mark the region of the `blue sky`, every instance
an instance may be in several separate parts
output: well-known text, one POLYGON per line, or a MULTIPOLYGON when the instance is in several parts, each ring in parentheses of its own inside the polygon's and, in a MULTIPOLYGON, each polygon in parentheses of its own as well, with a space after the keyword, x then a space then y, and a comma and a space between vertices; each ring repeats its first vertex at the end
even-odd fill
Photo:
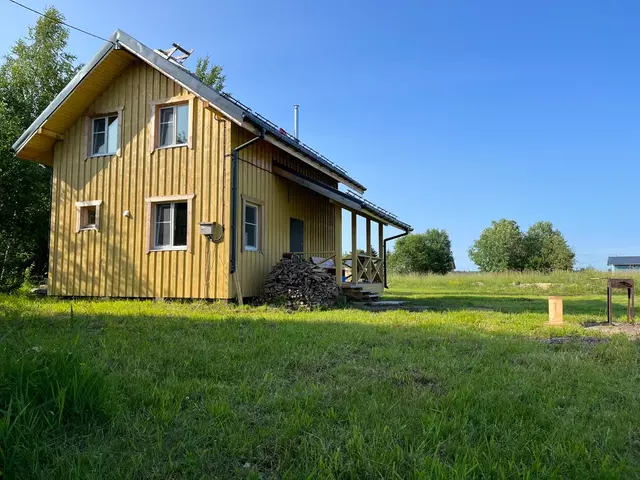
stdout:
MULTIPOLYGON (((92 2, 55 1, 70 23, 105 37, 119 27, 151 47, 168 47, 175 41, 196 49, 194 56, 208 54, 226 70, 228 89, 239 99, 285 128, 292 128, 292 104, 301 104, 301 139, 338 163, 369 188, 366 197, 393 212, 420 231, 434 227, 446 229, 450 234, 458 269, 473 269, 466 250, 492 219, 513 218, 525 229, 537 220, 551 220, 577 253, 578 266, 592 265, 604 269, 607 255, 640 254, 640 223, 635 216, 634 192, 640 176, 640 75, 638 22, 640 3, 632 1, 482 1, 356 2, 198 1, 164 2, 111 0, 105 9, 92 2)), ((4 51, 36 21, 35 15, 3 0, 0 4, 0 53, 4 51)), ((91 58, 102 42, 72 31, 70 48, 82 62, 91 58)), ((31 7, 41 9, 52 1, 24 0, 31 7)))

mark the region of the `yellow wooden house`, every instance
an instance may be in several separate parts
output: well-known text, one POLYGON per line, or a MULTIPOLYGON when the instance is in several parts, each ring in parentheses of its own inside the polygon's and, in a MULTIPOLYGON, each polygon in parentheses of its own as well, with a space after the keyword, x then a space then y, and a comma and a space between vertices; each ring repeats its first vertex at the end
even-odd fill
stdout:
POLYGON ((384 282, 384 226, 394 226, 406 234, 412 228, 393 215, 361 198, 366 188, 343 169, 235 99, 203 84, 181 64, 174 51, 152 50, 122 31, 117 31, 12 146, 18 157, 53 167, 49 281, 49 295, 62 296, 226 299, 259 296, 265 277, 282 255, 290 252, 336 266, 336 281, 346 287, 382 292, 384 282), (366 254, 352 256, 350 277, 343 277, 342 210, 352 212, 352 243, 344 248, 356 252, 357 215, 366 218, 366 254), (378 244, 374 246, 383 258, 371 255, 372 223, 377 230, 378 244))

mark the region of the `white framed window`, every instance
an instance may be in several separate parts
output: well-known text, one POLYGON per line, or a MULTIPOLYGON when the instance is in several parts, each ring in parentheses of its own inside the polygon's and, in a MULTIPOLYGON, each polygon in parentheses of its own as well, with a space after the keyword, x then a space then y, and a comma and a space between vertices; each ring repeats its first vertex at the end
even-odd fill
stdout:
POLYGON ((258 246, 259 230, 260 226, 258 221, 259 211, 259 206, 249 202, 245 202, 244 223, 244 249, 250 251, 258 251, 258 246))
POLYGON ((76 202, 77 214, 77 223, 76 232, 79 232, 89 230, 99 230, 100 220, 100 208, 103 200, 97 200, 95 201, 86 201, 76 202))
POLYGON ((90 152, 91 156, 115 155, 119 147, 119 116, 116 114, 99 117, 91 119, 91 147, 90 152))
POLYGON ((187 249, 187 225, 188 221, 187 210, 187 202, 172 202, 170 203, 159 203, 155 204, 154 232, 154 249, 187 249))
POLYGON ((261 201, 243 196, 242 209, 242 246, 244 251, 263 251, 264 217, 263 205, 261 201))
POLYGON ((183 250, 191 251, 191 223, 192 202, 194 195, 175 195, 162 197, 151 197, 146 199, 147 207, 147 253, 152 251, 183 250))
POLYGON ((189 137, 189 103, 172 105, 160 107, 158 113, 159 120, 158 133, 158 147, 187 146, 189 137))

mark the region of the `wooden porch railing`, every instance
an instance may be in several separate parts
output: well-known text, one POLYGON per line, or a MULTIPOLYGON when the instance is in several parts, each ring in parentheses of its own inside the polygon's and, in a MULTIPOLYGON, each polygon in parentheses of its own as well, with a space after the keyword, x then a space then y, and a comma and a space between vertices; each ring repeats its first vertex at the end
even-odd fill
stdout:
MULTIPOLYGON (((369 256, 365 254, 359 254, 357 257, 357 279, 355 283, 383 283, 383 259, 376 256, 369 256)), ((336 266, 335 262, 336 256, 336 252, 292 252, 293 256, 309 261, 328 270, 335 272, 336 266)), ((345 276, 344 281, 352 283, 353 269, 351 263, 352 257, 342 257, 342 265, 343 269, 348 269, 351 273, 345 276)))
POLYGON ((379 257, 360 254, 356 257, 358 262, 357 269, 357 278, 355 283, 382 283, 383 269, 383 260, 379 257))

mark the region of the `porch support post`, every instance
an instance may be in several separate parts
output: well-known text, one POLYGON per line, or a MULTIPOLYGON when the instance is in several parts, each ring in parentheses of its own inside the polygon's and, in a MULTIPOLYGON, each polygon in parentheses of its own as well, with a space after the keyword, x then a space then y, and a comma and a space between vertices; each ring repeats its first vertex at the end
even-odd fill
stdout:
POLYGON ((358 267, 357 244, 357 215, 355 211, 352 211, 351 216, 351 223, 352 245, 352 250, 351 254, 352 258, 352 277, 351 284, 357 284, 358 278, 358 267))
POLYGON ((383 240, 384 235, 383 230, 384 226, 383 224, 379 222, 378 225, 378 258, 382 258, 383 254, 384 244, 384 238, 383 240))
POLYGON ((336 268, 336 281, 339 287, 342 285, 342 206, 338 204, 335 204, 335 260, 334 260, 336 268))
POLYGON ((366 280, 370 282, 372 279, 372 267, 370 258, 372 253, 371 234, 371 220, 368 218, 366 218, 366 251, 367 257, 366 263, 365 276, 366 280))

